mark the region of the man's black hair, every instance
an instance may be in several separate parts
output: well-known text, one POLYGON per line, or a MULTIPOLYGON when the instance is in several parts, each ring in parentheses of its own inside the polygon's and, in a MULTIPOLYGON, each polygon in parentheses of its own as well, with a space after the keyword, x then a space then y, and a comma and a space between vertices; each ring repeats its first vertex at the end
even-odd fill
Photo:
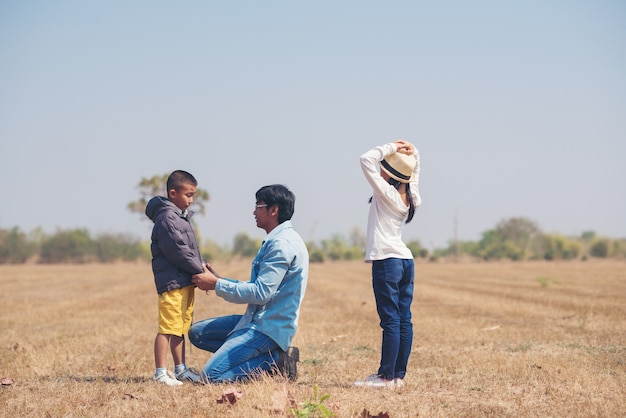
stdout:
POLYGON ((256 202, 263 202, 268 205, 268 208, 272 206, 278 206, 279 210, 278 217, 278 222, 279 224, 291 219, 294 213, 295 199, 294 195, 286 186, 277 184, 261 187, 256 193, 256 202))

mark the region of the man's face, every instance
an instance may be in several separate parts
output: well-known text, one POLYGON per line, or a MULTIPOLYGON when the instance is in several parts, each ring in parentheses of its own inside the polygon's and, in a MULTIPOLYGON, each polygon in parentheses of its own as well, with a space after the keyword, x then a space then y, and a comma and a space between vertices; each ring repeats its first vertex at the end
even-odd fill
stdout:
POLYGON ((170 189, 169 194, 169 200, 173 202, 177 207, 183 211, 187 209, 193 203, 193 199, 196 191, 196 186, 190 184, 184 183, 178 190, 170 189))
POLYGON ((256 221, 257 227, 267 230, 269 224, 270 218, 270 207, 262 201, 256 201, 255 208, 253 213, 256 221))

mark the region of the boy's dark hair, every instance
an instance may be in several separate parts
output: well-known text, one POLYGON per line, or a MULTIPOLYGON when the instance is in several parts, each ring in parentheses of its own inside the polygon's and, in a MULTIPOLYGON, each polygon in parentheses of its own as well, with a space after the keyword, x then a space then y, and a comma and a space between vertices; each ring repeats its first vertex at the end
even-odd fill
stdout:
POLYGON ((291 219, 294 213, 295 199, 295 195, 284 185, 275 184, 262 187, 256 193, 256 202, 263 202, 268 205, 268 208, 275 205, 279 207, 278 220, 277 218, 279 224, 291 219))
POLYGON ((166 190, 167 195, 169 195, 169 190, 174 189, 178 191, 183 184, 190 184, 197 187, 197 181, 193 175, 185 171, 181 170, 176 170, 171 173, 167 179, 166 190))

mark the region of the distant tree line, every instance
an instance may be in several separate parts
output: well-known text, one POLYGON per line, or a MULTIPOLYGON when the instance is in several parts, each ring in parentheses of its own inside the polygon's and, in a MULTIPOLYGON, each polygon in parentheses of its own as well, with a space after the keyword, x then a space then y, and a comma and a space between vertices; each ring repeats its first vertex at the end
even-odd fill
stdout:
MULTIPOLYGON (((143 242, 129 235, 121 234, 104 234, 92 237, 86 229, 59 230, 49 235, 38 229, 28 234, 15 227, 9 230, 0 229, 0 264, 17 264, 32 262, 45 264, 76 263, 130 261, 150 260, 149 242, 143 242)), ((323 262, 327 260, 350 260, 363 258, 364 253, 365 239, 358 228, 354 228, 347 240, 342 235, 335 235, 331 238, 320 243, 308 242, 307 244, 312 262, 323 262)), ((262 244, 262 239, 255 239, 244 233, 239 233, 234 237, 232 246, 221 246, 209 239, 202 244, 202 255, 207 260, 227 260, 237 257, 253 258, 262 244)), ((427 257, 429 252, 422 248, 416 240, 408 244, 416 256, 427 257)))
MULTIPOLYGON (((525 218, 512 218, 501 221, 494 229, 483 232, 480 241, 451 241, 447 248, 428 251, 417 239, 407 243, 415 258, 433 261, 457 259, 461 257, 485 260, 567 260, 593 258, 615 258, 626 259, 626 240, 599 237, 592 231, 585 232, 579 237, 566 237, 556 234, 543 234, 534 222, 525 218)), ((85 229, 59 230, 49 235, 39 229, 26 233, 15 227, 11 229, 0 229, 0 264, 19 264, 28 262, 47 263, 78 263, 128 261, 150 261, 149 242, 143 242, 135 237, 125 234, 101 234, 94 237, 85 229)), ((355 226, 347 237, 338 234, 319 242, 307 242, 311 262, 320 262, 342 260, 358 260, 364 257, 365 237, 359 228, 355 226)), ((206 261, 227 260, 237 257, 254 257, 263 242, 259 239, 253 239, 245 233, 239 233, 234 238, 231 246, 223 246, 209 240, 203 242, 202 253, 206 261)))
POLYGON ((432 255, 432 259, 467 257, 485 260, 565 260, 595 258, 626 258, 626 239, 612 239, 598 236, 592 231, 583 232, 580 237, 567 237, 552 233, 543 233, 532 220, 517 217, 503 220, 497 224, 495 228, 482 233, 482 237, 478 242, 466 241, 452 241, 446 249, 435 250, 432 255))
POLYGON ((37 229, 28 234, 22 231, 17 226, 9 230, 0 229, 0 264, 20 264, 33 260, 40 263, 82 263, 97 262, 130 261, 146 258, 149 254, 149 248, 134 237, 124 234, 103 234, 93 238, 86 229, 59 230, 53 234, 47 235, 42 230, 37 229))

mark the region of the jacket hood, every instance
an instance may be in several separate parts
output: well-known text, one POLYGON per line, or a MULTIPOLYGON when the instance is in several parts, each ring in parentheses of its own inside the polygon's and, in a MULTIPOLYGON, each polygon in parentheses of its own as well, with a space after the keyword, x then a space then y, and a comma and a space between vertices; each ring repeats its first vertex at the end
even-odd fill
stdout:
POLYGON ((158 215, 162 212, 166 210, 171 210, 178 214, 182 218, 190 219, 195 212, 188 210, 183 213, 181 211, 177 206, 166 198, 162 196, 155 196, 150 200, 146 206, 145 212, 146 216, 154 222, 158 215))
POLYGON ((177 209, 168 199, 162 196, 156 196, 149 200, 146 206, 145 213, 148 218, 154 222, 159 213, 160 213, 168 207, 171 209, 177 209))

